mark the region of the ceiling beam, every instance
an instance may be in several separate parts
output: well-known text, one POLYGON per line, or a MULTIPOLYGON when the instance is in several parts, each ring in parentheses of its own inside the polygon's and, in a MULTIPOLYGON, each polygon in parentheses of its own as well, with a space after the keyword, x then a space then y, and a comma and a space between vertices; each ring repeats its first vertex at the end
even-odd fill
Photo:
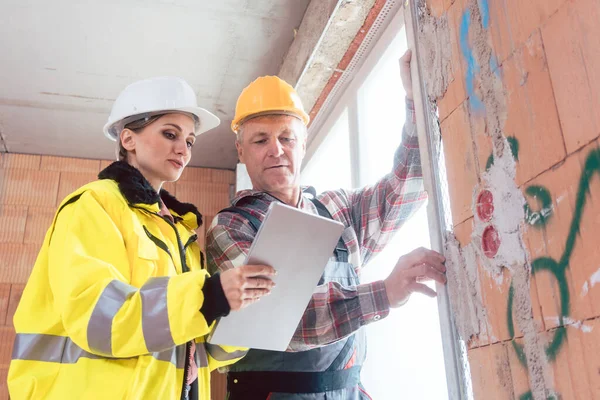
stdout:
POLYGON ((294 40, 285 58, 279 73, 280 77, 294 86, 302 100, 305 108, 317 112, 313 108, 320 97, 334 74, 341 75, 340 64, 351 45, 355 46, 355 38, 360 35, 363 26, 375 4, 377 0, 312 0, 308 7, 294 40))

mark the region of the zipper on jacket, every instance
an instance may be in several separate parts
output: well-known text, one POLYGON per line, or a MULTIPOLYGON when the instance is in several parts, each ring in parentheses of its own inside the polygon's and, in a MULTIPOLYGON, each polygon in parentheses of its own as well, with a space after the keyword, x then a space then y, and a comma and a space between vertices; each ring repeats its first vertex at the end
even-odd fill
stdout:
MULTIPOLYGON (((179 249, 182 274, 189 271, 185 258, 185 249, 193 242, 192 238, 195 236, 196 240, 198 235, 193 235, 192 235, 184 247, 182 244, 181 238, 177 229, 173 222, 167 217, 157 214, 172 227, 175 232, 179 249)), ((189 400, 189 393, 186 388, 187 384, 187 377, 189 372, 190 364, 189 366, 191 349, 190 341, 186 343, 185 359, 183 379, 182 386, 182 398, 185 400, 189 400)), ((190 386, 190 392, 191 390, 191 384, 190 386)))
POLYGON ((170 225, 173 229, 176 235, 177 242, 179 250, 180 259, 182 271, 182 273, 190 271, 185 259, 185 249, 182 243, 181 238, 177 229, 173 222, 167 217, 156 214, 158 215, 170 225))
POLYGON ((189 393, 191 390, 191 384, 190 387, 190 391, 188 391, 186 387, 187 385, 187 378, 189 371, 190 350, 191 350, 190 342, 187 342, 186 344, 185 359, 183 379, 181 397, 182 400, 192 400, 190 399, 189 398, 189 393))
POLYGON ((184 246, 184 250, 187 250, 187 247, 197 240, 198 239, 198 235, 197 234, 193 234, 188 240, 184 246))
MULTIPOLYGON (((199 237, 195 234, 190 237, 184 246, 182 243, 181 238, 177 229, 173 222, 167 217, 147 210, 141 207, 131 206, 133 207, 159 217, 169 224, 173 229, 176 235, 180 258, 182 273, 190 272, 185 259, 185 249, 199 237)), ((189 363, 191 347, 190 342, 187 342, 186 345, 184 371, 183 379, 182 383, 181 398, 187 400, 186 391, 186 387, 188 371, 190 367, 189 363)), ((170 255, 173 262, 174 261, 167 245, 159 239, 155 237, 149 232, 144 225, 144 230, 151 240, 159 247, 164 250, 170 255)))
POLYGON ((167 245, 162 241, 158 238, 156 237, 150 232, 149 231, 145 225, 144 224, 143 228, 146 234, 155 245, 166 252, 172 260, 173 261, 174 261, 171 253, 167 245))

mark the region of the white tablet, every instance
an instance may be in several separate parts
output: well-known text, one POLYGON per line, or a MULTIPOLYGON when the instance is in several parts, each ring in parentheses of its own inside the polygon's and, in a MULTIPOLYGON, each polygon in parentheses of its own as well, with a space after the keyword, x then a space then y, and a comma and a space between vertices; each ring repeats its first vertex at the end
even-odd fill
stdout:
POLYGON ((278 273, 273 279, 276 284, 270 295, 264 297, 256 303, 236 312, 232 312, 226 317, 221 318, 208 341, 209 343, 278 351, 285 351, 289 344, 329 259, 332 255, 344 228, 342 223, 316 215, 307 213, 279 202, 273 202, 252 244, 245 264, 257 264, 274 266, 278 273))

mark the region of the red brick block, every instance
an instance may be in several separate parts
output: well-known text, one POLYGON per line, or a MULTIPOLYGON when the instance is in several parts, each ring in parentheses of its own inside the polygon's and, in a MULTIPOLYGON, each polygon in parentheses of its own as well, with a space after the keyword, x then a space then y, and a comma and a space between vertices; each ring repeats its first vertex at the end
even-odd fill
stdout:
MULTIPOLYGON (((593 392, 590 383, 590 378, 599 375, 600 362, 597 361, 597 357, 586 357, 586 344, 591 341, 596 341, 600 340, 600 332, 594 332, 594 328, 600 328, 600 324, 594 323, 594 321, 586 321, 579 327, 570 326, 566 328, 566 338, 561 346, 556 353, 555 358, 550 364, 552 369, 554 391, 558 393, 562 399, 570 399, 583 400, 599 398, 600 391, 593 392)), ((550 343, 555 337, 555 331, 546 332, 544 338, 546 342, 550 343)), ((598 344, 591 344, 598 350, 600 350, 598 344)), ((600 383, 600 379, 596 378, 595 381, 600 383)))
POLYGON ((25 230, 25 224, 27 216, 27 206, 7 205, 0 205, 0 243, 4 243, 8 242, 15 243, 22 243, 25 230))
POLYGON ((585 324, 591 328, 591 332, 584 332, 578 333, 583 347, 582 351, 585 362, 590 391, 596 400, 600 398, 600 359, 597 354, 600 354, 600 319, 596 318, 596 319, 588 321, 585 324))
POLYGON ((196 231, 197 236, 198 234, 198 239, 197 241, 202 251, 206 253, 206 233, 212 223, 214 216, 204 214, 203 217, 203 223, 201 227, 199 227, 196 231))
POLYGON ((162 188, 171 194, 171 195, 176 196, 176 186, 175 182, 165 182, 162 188))
POLYGON ((37 155, 16 154, 12 153, 5 153, 0 161, 3 164, 0 164, 0 168, 7 169, 26 169, 39 170, 41 162, 41 156, 37 155))
MULTIPOLYGON (((521 185, 562 160, 566 155, 550 77, 547 66, 540 34, 537 30, 521 49, 517 50, 504 64, 502 69, 507 97, 508 113, 504 131, 506 137, 516 137, 519 143, 519 150, 517 168, 517 185, 521 185)), ((479 154, 480 163, 485 163, 489 154, 479 154)))
POLYGON ((110 165, 116 161, 114 160, 100 160, 100 171, 104 170, 106 168, 110 165))
MULTIPOLYGON (((532 263, 540 263, 540 259, 549 258, 545 265, 560 271, 563 266, 560 261, 564 259, 567 265, 566 274, 554 273, 546 269, 536 273, 536 282, 546 329, 558 326, 560 322, 562 300, 568 291, 568 316, 573 322, 600 316, 600 262, 600 249, 597 244, 596 231, 600 223, 600 204, 597 200, 600 193, 600 172, 595 164, 589 162, 590 157, 599 154, 598 145, 594 143, 566 159, 565 163, 554 169, 544 173, 524 187, 525 192, 528 187, 542 187, 549 193, 551 204, 547 207, 545 223, 527 227, 525 234, 532 263), (582 176, 590 176, 589 180, 582 180, 582 176), (578 192, 583 194, 578 203, 578 192)), ((527 200, 534 212, 539 211, 541 207, 538 201, 528 194, 527 200)))
POLYGON ((441 123, 442 141, 443 142, 449 188, 453 224, 457 224, 464 221, 473 215, 472 210, 472 196, 474 188, 478 181, 472 143, 471 132, 468 114, 464 102, 460 107, 455 110, 448 118, 441 123))
POLYGON ((58 194, 56 204, 57 206, 61 204, 65 198, 73 192, 86 184, 97 180, 97 173, 91 172, 61 172, 60 177, 58 194))
POLYGON ((10 327, 0 327, 0 368, 8 368, 11 360, 12 351, 15 335, 14 327, 10 327))
POLYGON ((10 296, 11 284, 7 283, 2 283, 0 286, 0 325, 6 325, 8 308, 9 308, 10 296))
POLYGON ((211 169, 211 182, 216 183, 221 183, 236 184, 236 175, 235 171, 215 169, 211 169))
POLYGON ((10 294, 10 298, 8 307, 7 312, 6 325, 13 327, 13 318, 22 296, 24 288, 25 288, 25 284, 12 284, 10 294))
POLYGON ((8 368, 6 367, 2 367, 4 368, 0 368, 0 400, 9 400, 9 396, 7 384, 8 368))
POLYGON ((451 38, 452 50, 452 58, 451 63, 452 77, 450 81, 446 92, 442 99, 438 100, 439 117, 440 121, 444 121, 451 113, 455 111, 466 98, 465 75, 463 68, 463 56, 460 47, 460 26, 462 15, 464 11, 464 0, 458 0, 448 8, 447 15, 451 38))
POLYGON ((221 209, 226 208, 229 204, 229 192, 230 184, 224 184, 200 183, 198 182, 186 181, 186 182, 176 182, 176 192, 180 201, 187 202, 194 204, 202 214, 211 215, 216 215, 221 209))
POLYGON ((40 247, 36 245, 24 244, 0 243, 0 283, 26 283, 33 267, 40 247))
POLYGON ((64 172, 88 172, 97 175, 100 170, 100 161, 98 160, 62 157, 46 156, 42 156, 40 170, 48 170, 64 172))
POLYGON ((26 229, 24 239, 24 243, 33 244, 40 246, 43 242, 46 234, 52 223, 57 210, 57 207, 30 207, 28 211, 26 229))
POLYGON ((3 200, 4 204, 38 206, 46 206, 55 204, 58 190, 59 177, 59 173, 54 171, 36 171, 24 169, 10 169, 5 173, 4 192, 3 200))
POLYGON ((547 58, 567 150, 570 153, 594 139, 600 134, 600 114, 598 110, 600 106, 600 45, 597 39, 600 35, 600 4, 595 0, 568 1, 549 21, 542 31, 547 58))
POLYGON ((469 350, 468 355, 474 398, 477 399, 502 400, 515 398, 508 352, 512 350, 509 344, 499 343, 490 346, 469 350))
POLYGON ((205 168, 190 167, 186 167, 183 172, 181 176, 177 182, 211 182, 211 169, 205 168))
POLYGON ((542 26, 558 9, 566 0, 530 0, 526 1, 518 0, 487 0, 490 10, 490 29, 494 44, 495 53, 497 54, 500 64, 516 49, 520 48, 524 42, 525 43, 535 30, 542 26))

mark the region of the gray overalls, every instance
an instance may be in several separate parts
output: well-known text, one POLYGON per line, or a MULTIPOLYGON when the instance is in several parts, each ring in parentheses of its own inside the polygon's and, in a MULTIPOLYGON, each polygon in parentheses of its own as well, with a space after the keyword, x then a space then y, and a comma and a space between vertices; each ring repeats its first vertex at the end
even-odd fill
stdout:
MULTIPOLYGON (((360 384, 360 370, 366 355, 366 339, 364 330, 361 329, 349 337, 329 345, 301 352, 280 352, 251 349, 243 359, 230 367, 228 375, 228 384, 229 400, 255 400, 306 399, 351 400, 370 399, 360 384)), ((355 286, 360 283, 353 265, 348 262, 348 250, 341 237, 335 249, 335 256, 330 259, 320 280, 319 285, 329 282, 337 282, 344 286, 355 286)), ((247 219, 257 232, 261 221, 249 213, 237 207, 232 207, 221 211, 233 212, 241 215, 247 219)), ((332 219, 330 214, 322 203, 315 199, 311 199, 321 216, 332 219)))

